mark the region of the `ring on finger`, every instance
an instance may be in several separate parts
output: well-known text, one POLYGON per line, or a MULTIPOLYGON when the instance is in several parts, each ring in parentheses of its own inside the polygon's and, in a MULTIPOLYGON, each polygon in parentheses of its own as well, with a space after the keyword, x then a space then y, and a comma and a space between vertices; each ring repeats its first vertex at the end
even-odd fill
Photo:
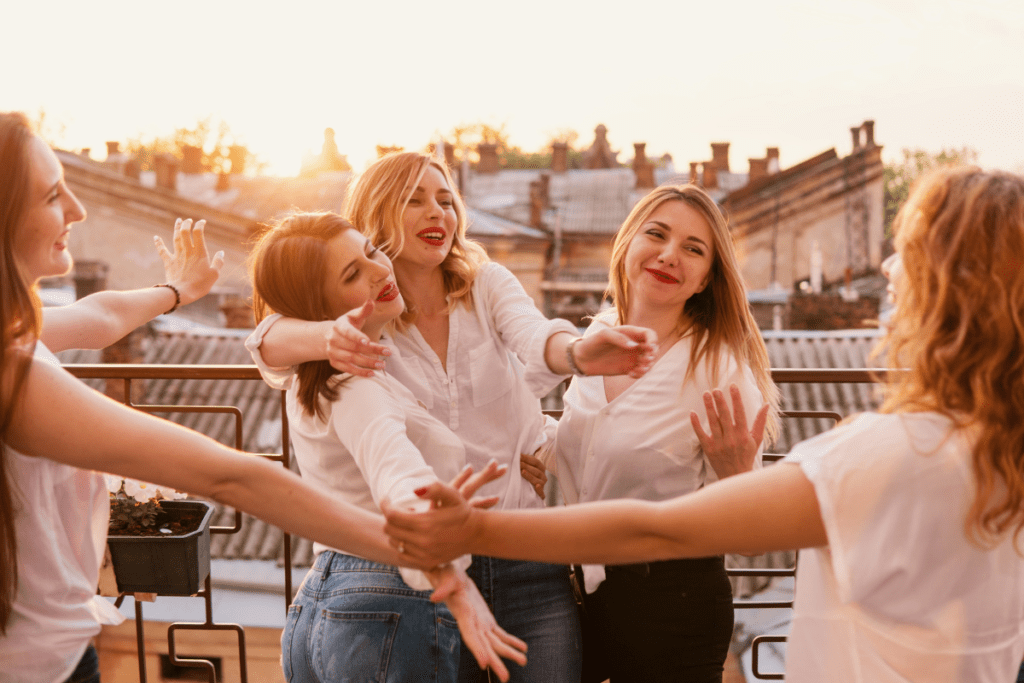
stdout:
POLYGON ((399 542, 397 547, 397 551, 400 555, 405 553, 405 547, 403 542, 399 542))

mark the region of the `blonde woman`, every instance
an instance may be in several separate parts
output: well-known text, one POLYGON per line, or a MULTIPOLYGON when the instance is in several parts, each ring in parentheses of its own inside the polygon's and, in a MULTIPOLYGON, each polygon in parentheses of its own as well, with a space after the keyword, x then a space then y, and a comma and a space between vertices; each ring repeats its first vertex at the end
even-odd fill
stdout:
MULTIPOLYGON (((611 329, 569 346, 579 336, 568 321, 544 319, 509 270, 489 260, 481 247, 466 237, 466 212, 446 167, 425 154, 401 153, 380 158, 359 179, 351 191, 346 212, 348 219, 391 259, 406 306, 386 344, 375 344, 350 323, 360 324, 367 310, 324 323, 308 323, 271 316, 256 330, 249 345, 267 380, 280 386, 300 362, 329 358, 336 369, 367 377, 386 368, 386 372, 410 390, 427 411, 458 436, 465 447, 467 463, 477 469, 492 459, 518 473, 521 454, 534 452, 549 439, 553 426, 541 414, 539 399, 572 371, 570 361, 587 374, 643 373, 652 347, 647 331, 631 327, 611 329)), ((511 672, 513 681, 573 682, 578 680, 580 643, 576 607, 564 566, 475 557, 469 570, 504 628, 527 641, 530 654, 528 666, 511 672)), ((518 475, 483 487, 480 495, 498 495, 502 509, 541 507, 544 503, 518 475)), ((479 681, 480 673, 471 658, 463 656, 459 681, 479 681)))
MULTIPOLYGON (((42 311, 37 294, 38 279, 66 274, 73 265, 66 244, 72 224, 85 218, 85 210, 65 182, 60 161, 20 114, 0 112, 0 498, 0 678, 11 683, 99 682, 97 657, 90 643, 103 624, 118 623, 124 618, 95 592, 106 539, 109 499, 101 471, 136 478, 198 494, 254 514, 288 531, 377 560, 429 568, 438 565, 438 557, 416 565, 390 548, 382 532, 383 518, 311 486, 280 466, 233 451, 200 434, 128 408, 95 392, 63 371, 47 344, 55 349, 108 344, 150 318, 205 294, 217 278, 222 256, 207 257, 201 228, 188 221, 176 225, 173 254, 158 240, 171 286, 96 294, 66 308, 42 311)), ((498 628, 475 588, 455 569, 442 569, 430 575, 452 593, 445 598, 481 664, 503 671, 498 652, 519 660, 518 643, 498 628)))
MULTIPOLYGON (((897 304, 884 346, 889 368, 881 411, 856 416, 830 432, 798 445, 782 463, 761 471, 730 478, 693 494, 660 503, 621 501, 526 513, 476 514, 442 489, 430 492, 446 506, 422 516, 393 512, 389 532, 413 556, 423 547, 448 555, 470 551, 554 561, 624 562, 801 548, 793 620, 786 655, 787 682, 997 683, 1013 680, 1024 654, 1024 563, 1020 544, 1024 521, 1024 272, 1024 177, 965 168, 936 171, 920 180, 895 222, 895 244, 901 267, 889 268, 897 304)), ((758 449, 746 426, 732 419, 722 396, 709 414, 718 441, 748 442, 747 458, 758 449)))

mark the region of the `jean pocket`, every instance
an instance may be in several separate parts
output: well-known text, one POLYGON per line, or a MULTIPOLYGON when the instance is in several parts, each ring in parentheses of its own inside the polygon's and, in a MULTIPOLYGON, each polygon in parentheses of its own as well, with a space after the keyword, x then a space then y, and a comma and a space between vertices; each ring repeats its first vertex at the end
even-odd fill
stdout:
POLYGON ((400 617, 399 613, 383 612, 346 612, 323 610, 313 638, 311 657, 317 677, 322 681, 382 681, 386 678, 390 656, 400 617))

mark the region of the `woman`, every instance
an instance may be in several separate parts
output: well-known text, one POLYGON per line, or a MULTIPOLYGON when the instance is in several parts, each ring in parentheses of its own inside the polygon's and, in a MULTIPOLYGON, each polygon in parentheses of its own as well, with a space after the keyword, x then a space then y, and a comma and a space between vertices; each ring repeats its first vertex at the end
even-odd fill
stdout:
MULTIPOLYGON (((384 366, 379 356, 387 356, 387 371, 413 394, 431 414, 461 438, 468 463, 477 469, 492 459, 518 473, 520 454, 534 452, 549 439, 553 424, 543 418, 538 400, 572 371, 571 362, 587 374, 643 373, 653 348, 646 331, 633 328, 606 330, 570 347, 577 333, 568 321, 544 319, 510 271, 489 260, 480 246, 466 238, 466 212, 445 167, 424 154, 404 153, 382 157, 361 176, 348 197, 347 218, 393 261, 395 276, 407 304, 386 344, 375 344, 349 322, 359 324, 367 310, 322 323, 307 323, 271 316, 255 331, 249 348, 271 386, 280 386, 299 362, 329 358, 336 369, 368 377, 384 366)), ((512 671, 514 681, 575 682, 579 675, 579 636, 577 614, 565 567, 475 556, 469 571, 503 626, 526 640, 531 660, 525 669, 512 671)), ((520 477, 509 477, 481 489, 482 494, 499 496, 502 509, 541 507, 543 502, 520 477)), ((480 680, 481 675, 468 656, 462 659, 460 682, 480 680)))
MULTIPOLYGON (((459 663, 459 637, 454 618, 445 606, 434 604, 422 574, 351 554, 317 543, 315 564, 295 596, 282 637, 282 660, 288 681, 355 680, 422 681, 456 681, 459 663)), ((459 438, 429 414, 405 387, 388 375, 343 377, 325 361, 303 362, 287 390, 287 411, 296 460, 303 478, 338 494, 343 500, 372 513, 384 499, 399 507, 420 503, 414 491, 443 477, 450 480, 464 467, 465 453, 459 438)), ((272 312, 310 321, 331 320, 367 301, 376 303, 363 328, 373 340, 380 340, 385 326, 401 314, 405 305, 388 257, 339 215, 299 213, 286 218, 261 236, 249 257, 257 320, 272 312)), ((469 564, 467 556, 458 563, 463 570, 469 564)))
MULTIPOLYGON (((6 681, 98 681, 97 663, 90 642, 102 625, 123 619, 108 603, 95 596, 109 513, 108 493, 101 472, 110 472, 192 492, 257 515, 288 531, 387 562, 401 561, 381 533, 383 519, 323 493, 277 465, 237 453, 197 433, 128 408, 93 391, 61 369, 45 343, 56 348, 105 345, 150 318, 206 293, 215 280, 223 257, 207 258, 200 225, 187 222, 176 225, 173 255, 157 240, 167 270, 169 285, 133 292, 96 294, 64 309, 41 311, 36 290, 39 278, 66 274, 72 265, 66 246, 70 224, 83 219, 86 212, 64 182, 61 163, 20 114, 0 113, 0 414, 0 668, 6 681), (60 416, 60 429, 54 429, 54 416, 60 416)), ((452 593, 448 603, 464 628, 464 639, 480 652, 481 662, 502 670, 498 653, 513 657, 517 643, 495 625, 474 588, 454 570, 442 570, 433 577, 452 593)), ((434 567, 438 562, 426 562, 415 566, 434 567)))
MULTIPOLYGON (((637 203, 614 239, 608 288, 614 307, 596 317, 584 338, 616 324, 646 327, 655 331, 660 342, 653 366, 643 377, 575 377, 564 397, 564 410, 553 449, 544 455, 556 473, 567 503, 624 498, 659 501, 695 491, 707 483, 759 465, 759 456, 739 464, 705 455, 689 417, 707 390, 736 383, 747 406, 761 405, 763 395, 774 409, 767 417, 771 435, 776 430, 778 394, 770 378, 767 353, 748 308, 726 221, 712 199, 696 185, 660 186, 637 203)), ((643 681, 651 680, 720 681, 733 627, 732 595, 722 556, 621 567, 585 566, 584 681, 643 681)))
MULTIPOLYGON (((883 406, 797 446, 781 465, 726 480, 696 493, 660 503, 624 501, 534 513, 476 514, 439 488, 426 492, 447 505, 423 517, 394 511, 388 529, 407 554, 416 555, 424 543, 445 538, 447 553, 473 551, 550 561, 630 562, 731 552, 757 553, 802 547, 793 619, 787 650, 786 681, 993 683, 1012 680, 1024 654, 1024 571, 1019 542, 1024 523, 1024 275, 1024 178, 1008 173, 964 168, 938 170, 921 179, 895 221, 895 242, 902 264, 890 270, 897 304, 884 344, 888 365, 883 406)), ((743 424, 733 421, 721 396, 711 416, 712 433, 748 441, 748 456, 757 447, 743 424)))

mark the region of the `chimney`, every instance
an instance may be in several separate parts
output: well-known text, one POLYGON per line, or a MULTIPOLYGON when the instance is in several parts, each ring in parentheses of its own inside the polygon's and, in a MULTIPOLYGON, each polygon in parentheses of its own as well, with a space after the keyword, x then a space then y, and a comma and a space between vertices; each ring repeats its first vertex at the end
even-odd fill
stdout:
POLYGON ((694 185, 698 184, 698 170, 699 162, 690 162, 689 183, 694 184, 694 185))
POLYGON ((221 295, 220 308, 225 317, 225 328, 234 329, 251 329, 255 327, 255 322, 252 309, 250 305, 242 295, 235 293, 230 294, 221 295))
POLYGON ((240 174, 244 173, 247 153, 246 147, 239 145, 233 145, 229 147, 230 174, 240 174))
POLYGON ((220 192, 226 191, 231 189, 230 174, 222 172, 219 172, 217 178, 217 182, 215 187, 215 191, 220 192))
POLYGON ((709 190, 718 189, 717 174, 717 167, 713 161, 703 162, 703 185, 704 189, 709 190))
POLYGON ((769 175, 777 173, 781 170, 779 160, 779 147, 767 147, 766 151, 767 171, 769 175))
POLYGON ((85 158, 90 158, 91 148, 87 147, 83 147, 80 151, 80 156, 81 156, 85 158))
POLYGON ((861 127, 851 127, 850 130, 852 138, 852 143, 854 152, 860 148, 860 135, 861 127))
POLYGON ((181 169, 183 173, 192 175, 202 173, 202 148, 191 145, 183 145, 182 150, 183 160, 182 158, 181 169))
POLYGON ((654 165, 647 161, 645 151, 646 143, 634 143, 634 147, 635 153, 633 163, 633 168, 636 178, 635 189, 649 189, 655 187, 654 176, 654 165))
POLYGON ((529 187, 530 214, 529 223, 530 227, 537 229, 544 229, 543 218, 544 204, 542 195, 543 191, 541 186, 542 184, 540 180, 535 180, 530 182, 529 187))
POLYGON ((161 154, 155 156, 154 162, 156 175, 156 186, 176 192, 177 184, 178 162, 174 155, 167 154, 161 154))
POLYGON ((568 143, 564 142, 552 142, 552 161, 551 170, 555 173, 565 173, 568 169, 568 143))
POLYGON ((865 120, 862 125, 865 132, 865 147, 875 147, 874 134, 874 120, 865 120))
POLYGON ((477 168, 477 172, 483 174, 488 174, 497 173, 500 169, 497 153, 497 144, 493 143, 482 143, 477 146, 477 150, 479 155, 479 162, 477 168))
POLYGON ((123 168, 123 174, 127 177, 135 180, 139 180, 141 175, 141 166, 137 158, 133 157, 126 161, 123 168))
POLYGON ((119 141, 108 141, 104 144, 106 144, 107 150, 107 154, 108 158, 119 154, 119 141))
POLYGON ((454 146, 446 142, 445 140, 440 143, 444 145, 443 154, 446 166, 450 169, 455 167, 456 163, 454 146))
POLYGON ((749 168, 748 185, 760 179, 768 176, 768 158, 748 158, 749 164, 749 168))
MULTIPOLYGON (((711 164, 719 171, 729 172, 730 169, 728 156, 730 143, 725 142, 719 143, 711 143, 712 153, 712 157, 711 164)), ((707 166, 705 162, 705 171, 707 166)))

